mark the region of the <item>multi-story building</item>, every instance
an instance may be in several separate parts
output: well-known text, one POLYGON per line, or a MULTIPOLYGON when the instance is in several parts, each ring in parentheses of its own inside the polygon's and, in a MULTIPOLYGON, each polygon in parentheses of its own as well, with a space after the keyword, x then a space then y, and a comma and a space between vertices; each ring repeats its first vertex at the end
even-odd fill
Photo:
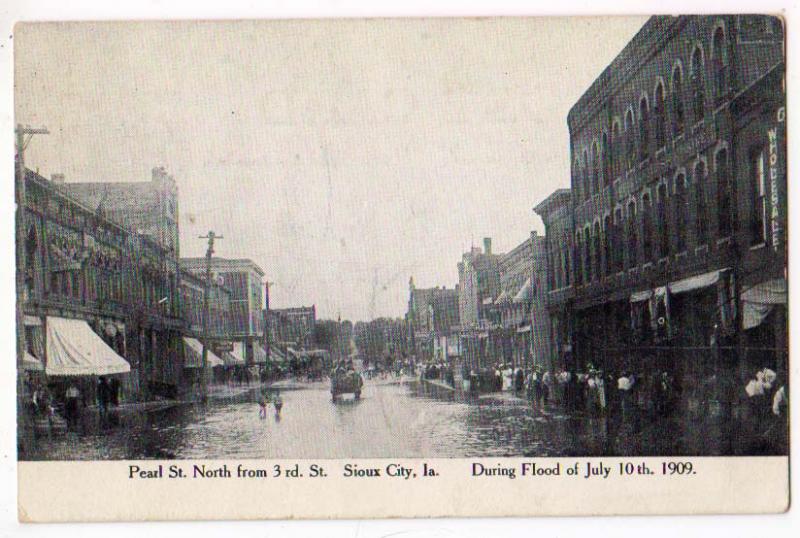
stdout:
POLYGON ((181 335, 186 326, 180 317, 178 272, 172 247, 158 241, 151 235, 135 232, 75 194, 81 187, 63 183, 63 175, 52 181, 26 169, 26 210, 24 214, 26 262, 26 285, 19 298, 24 304, 26 341, 29 353, 42 364, 46 375, 56 378, 67 376, 81 377, 121 372, 122 361, 129 365, 129 373, 122 375, 125 397, 139 398, 155 392, 173 394, 183 378, 181 335))
POLYGON ((437 354, 444 358, 448 353, 447 339, 458 329, 459 321, 459 286, 449 289, 445 287, 423 288, 417 288, 412 277, 409 281, 409 298, 406 319, 408 330, 410 352, 421 357, 432 357, 437 354))
POLYGON ((533 261, 533 235, 499 258, 500 292, 493 303, 499 312, 501 331, 501 361, 516 366, 520 366, 530 364, 532 356, 531 334, 533 261))
POLYGON ((458 263, 459 281, 458 287, 459 307, 459 322, 462 354, 465 366, 472 368, 484 368, 501 356, 502 339, 495 329, 500 325, 499 314, 495 301, 500 293, 500 282, 499 261, 501 256, 492 252, 492 238, 484 238, 484 250, 474 247, 462 256, 462 261, 458 263))
POLYGON ((550 325, 549 330, 551 368, 558 370, 567 369, 572 370, 577 366, 570 362, 572 348, 573 318, 572 311, 573 291, 572 260, 573 246, 573 222, 570 189, 558 189, 537 205, 533 210, 542 218, 545 228, 545 236, 547 297, 546 304, 550 325))
MULTIPOLYGON (((230 337, 233 344, 232 358, 237 362, 250 365, 266 363, 266 353, 262 345, 264 332, 263 313, 263 286, 262 282, 265 272, 250 259, 229 259, 214 257, 210 260, 212 277, 219 285, 230 289, 230 299, 231 322, 230 337)), ((205 278, 206 266, 206 258, 181 258, 180 265, 183 270, 205 278)))
POLYGON ((572 170, 574 329, 574 351, 579 369, 590 363, 617 369, 670 368, 682 382, 706 378, 725 357, 739 350, 741 368, 751 368, 750 358, 785 372, 785 250, 786 206, 783 35, 780 19, 762 16, 653 16, 575 104, 568 114, 572 170), (711 348, 726 351, 721 355, 708 352, 711 348), (682 349, 680 353, 668 353, 665 348, 682 349))
POLYGON ((270 340, 272 344, 278 345, 284 350, 288 345, 297 348, 309 348, 313 347, 315 340, 316 316, 316 309, 314 304, 309 307, 305 306, 270 310, 265 312, 270 340))

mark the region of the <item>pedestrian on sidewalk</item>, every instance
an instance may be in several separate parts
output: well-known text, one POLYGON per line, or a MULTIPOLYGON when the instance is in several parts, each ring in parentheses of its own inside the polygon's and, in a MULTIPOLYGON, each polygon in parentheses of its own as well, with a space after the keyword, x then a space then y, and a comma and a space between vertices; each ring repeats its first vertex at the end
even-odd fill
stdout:
POLYGON ((74 427, 79 418, 79 412, 80 392, 73 382, 71 383, 65 393, 65 417, 69 426, 74 427))
POLYGON ((101 419, 106 419, 109 405, 111 402, 111 389, 105 377, 100 375, 98 382, 97 395, 97 401, 101 419))

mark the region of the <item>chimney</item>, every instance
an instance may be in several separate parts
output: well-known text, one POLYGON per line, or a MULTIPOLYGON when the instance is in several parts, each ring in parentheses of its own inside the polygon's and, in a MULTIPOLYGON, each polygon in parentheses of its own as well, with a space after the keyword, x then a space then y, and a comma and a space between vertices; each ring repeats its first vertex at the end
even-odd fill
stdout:
POLYGON ((52 183, 61 184, 65 183, 65 174, 61 173, 53 173, 51 176, 51 181, 52 183))
POLYGON ((486 237, 483 239, 484 247, 484 253, 488 255, 492 254, 492 241, 490 237, 486 237))

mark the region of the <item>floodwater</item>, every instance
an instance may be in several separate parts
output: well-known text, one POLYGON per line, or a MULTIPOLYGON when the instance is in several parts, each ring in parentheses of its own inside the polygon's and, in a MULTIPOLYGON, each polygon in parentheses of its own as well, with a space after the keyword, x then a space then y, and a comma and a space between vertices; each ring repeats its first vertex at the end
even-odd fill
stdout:
POLYGON ((666 420, 655 423, 639 420, 634 427, 625 423, 613 425, 606 418, 566 415, 559 406, 533 407, 528 402, 509 393, 495 393, 471 399, 428 383, 391 378, 366 381, 360 401, 348 395, 332 403, 327 382, 293 384, 280 391, 284 404, 279 417, 271 404, 264 419, 260 417, 257 388, 204 404, 184 404, 161 411, 124 416, 110 426, 96 419, 65 435, 39 438, 33 459, 60 460, 137 459, 392 458, 504 456, 713 455, 724 453, 721 443, 714 443, 715 430, 666 420))

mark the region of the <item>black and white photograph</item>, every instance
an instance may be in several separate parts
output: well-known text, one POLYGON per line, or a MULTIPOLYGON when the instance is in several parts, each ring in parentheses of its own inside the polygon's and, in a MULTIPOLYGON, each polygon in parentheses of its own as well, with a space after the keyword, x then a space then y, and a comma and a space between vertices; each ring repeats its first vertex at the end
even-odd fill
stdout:
POLYGON ((16 245, 17 444, 19 461, 347 459, 777 456, 789 455, 788 274, 785 25, 778 15, 720 15, 614 17, 80 22, 20 22, 14 34, 16 245))

